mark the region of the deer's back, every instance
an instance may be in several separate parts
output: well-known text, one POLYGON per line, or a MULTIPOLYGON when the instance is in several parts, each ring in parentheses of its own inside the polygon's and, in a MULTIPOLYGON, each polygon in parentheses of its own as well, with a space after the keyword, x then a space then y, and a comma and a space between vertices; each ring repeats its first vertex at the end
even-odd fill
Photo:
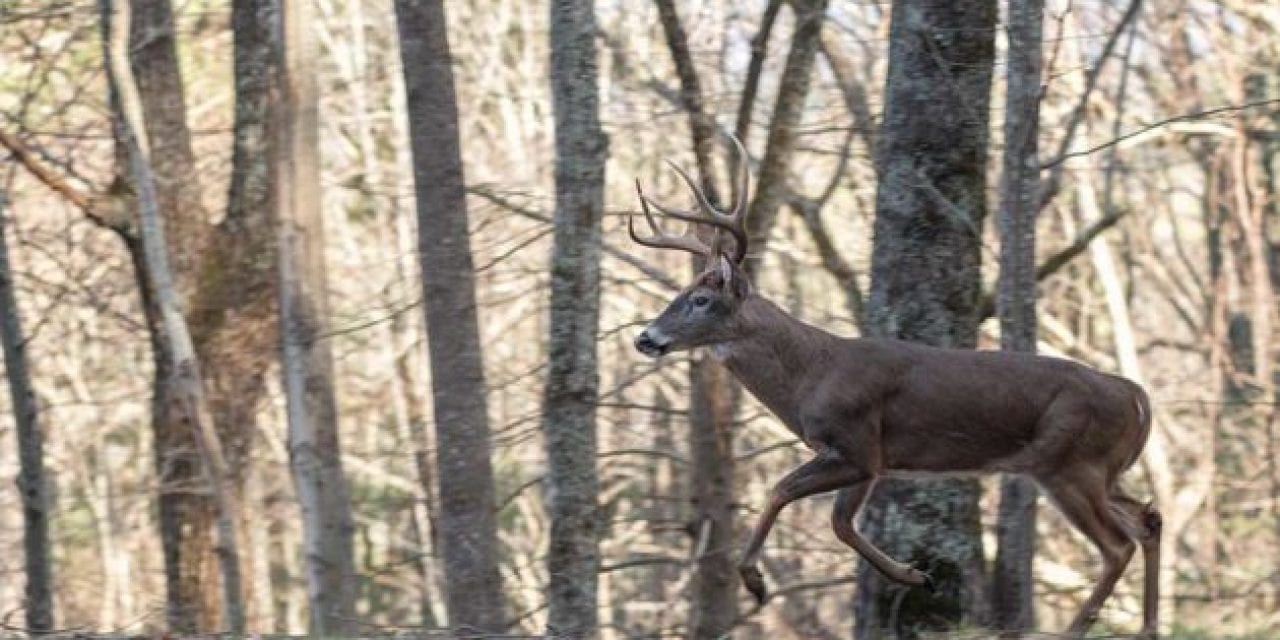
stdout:
POLYGON ((1146 439, 1145 428, 1137 433, 1138 412, 1135 397, 1142 391, 1131 382, 1067 360, 1022 353, 941 349, 893 341, 850 341, 853 351, 863 351, 864 360, 883 360, 880 403, 877 409, 884 468, 897 472, 952 473, 1002 471, 1038 473, 1066 463, 1070 457, 1103 456, 1131 459, 1146 439))

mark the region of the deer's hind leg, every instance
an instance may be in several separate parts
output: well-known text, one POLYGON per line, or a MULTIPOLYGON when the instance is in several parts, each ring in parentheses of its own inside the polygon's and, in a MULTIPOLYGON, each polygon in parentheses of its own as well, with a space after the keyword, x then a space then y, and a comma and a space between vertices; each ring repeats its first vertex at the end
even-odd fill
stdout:
POLYGON ((1158 633, 1159 579, 1160 547, 1162 528, 1162 519, 1160 514, 1152 505, 1142 503, 1129 496, 1117 487, 1112 489, 1110 497, 1110 505, 1128 534, 1139 542, 1141 547, 1144 561, 1143 616, 1142 636, 1153 639, 1158 633))
POLYGON ((1104 479, 1081 476, 1072 477, 1055 477, 1041 483, 1049 495, 1069 521, 1097 547, 1102 557, 1103 567, 1097 583, 1068 629, 1068 634, 1081 638, 1097 617, 1103 604, 1110 595, 1135 551, 1135 543, 1112 504, 1104 479))
POLYGON ((869 479, 839 490, 832 513, 832 525, 838 539, 852 548, 887 577, 900 583, 918 586, 922 585, 931 587, 931 580, 927 574, 907 564, 894 560, 864 537, 856 528, 856 518, 874 485, 874 479, 869 479))

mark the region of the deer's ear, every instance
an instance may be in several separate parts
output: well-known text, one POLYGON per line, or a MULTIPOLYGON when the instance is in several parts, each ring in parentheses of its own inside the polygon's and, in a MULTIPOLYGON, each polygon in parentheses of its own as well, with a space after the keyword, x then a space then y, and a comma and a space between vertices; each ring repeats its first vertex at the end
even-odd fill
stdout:
POLYGON ((722 252, 718 257, 718 271, 721 281, 724 290, 740 298, 744 298, 750 293, 750 285, 745 276, 737 266, 722 252))

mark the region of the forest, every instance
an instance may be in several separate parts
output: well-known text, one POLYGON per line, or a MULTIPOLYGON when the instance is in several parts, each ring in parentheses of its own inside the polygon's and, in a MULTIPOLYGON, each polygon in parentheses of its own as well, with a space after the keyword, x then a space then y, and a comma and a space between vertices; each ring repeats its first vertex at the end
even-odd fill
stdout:
MULTIPOLYGON (((1280 637, 1280 389, 1276 289, 1280 282, 1280 7, 1247 0, 0 0, 0 330, 6 386, 0 402, 0 635, 667 638, 1056 638, 1087 617, 1094 636, 1256 640, 1280 637), (787 495, 785 476, 821 452, 713 346, 648 357, 650 325, 693 282, 713 282, 839 337, 901 340, 950 349, 1038 353, 1126 378, 1146 390, 1133 425, 1147 425, 1131 455, 1121 434, 1090 432, 1067 438, 1126 459, 1120 486, 1156 537, 1125 529, 1122 552, 1099 543, 1089 524, 1054 487, 1017 473, 867 480, 865 496, 823 487, 787 495), (671 209, 738 211, 731 245, 728 223, 648 222, 644 197, 671 209), (864 538, 929 583, 899 585, 854 551, 864 538), (1130 557, 1109 599, 1090 596, 1130 557), (670 248, 713 245, 704 255, 652 249, 655 233, 670 248), (774 524, 757 557, 751 531, 774 524)), ((916 438, 921 456, 949 455, 947 441, 994 461, 1005 445, 1039 453, 959 414, 947 438, 916 438)), ((1043 379, 1011 371, 956 380, 970 407, 1043 394, 1043 379)), ((831 361, 765 358, 790 389, 831 361)), ((875 363, 850 362, 851 386, 883 378, 875 363)), ((947 406, 913 407, 936 420, 947 406)))

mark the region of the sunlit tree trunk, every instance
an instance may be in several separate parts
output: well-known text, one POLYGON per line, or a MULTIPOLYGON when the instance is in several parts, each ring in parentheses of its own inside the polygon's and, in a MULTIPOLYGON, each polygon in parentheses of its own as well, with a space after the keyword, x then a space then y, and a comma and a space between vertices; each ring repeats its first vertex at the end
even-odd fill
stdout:
POLYGON ((348 485, 342 466, 332 358, 329 339, 320 170, 317 70, 318 51, 312 31, 313 12, 309 2, 286 0, 280 4, 282 55, 275 87, 277 119, 273 122, 272 169, 277 207, 278 295, 283 384, 286 399, 290 464, 302 517, 310 633, 314 635, 340 635, 355 630, 355 580, 352 536, 354 530, 348 485))
POLYGON ((599 380, 596 336, 599 314, 601 241, 607 140, 600 126, 594 4, 588 0, 552 0, 550 8, 550 68, 555 130, 555 204, 548 351, 548 370, 543 397, 542 424, 547 455, 546 497, 551 526, 547 563, 548 635, 571 638, 593 636, 597 631, 597 575, 599 564, 599 538, 604 528, 597 504, 599 485, 596 467, 596 408, 599 380))
POLYGON ((439 533, 443 548, 449 626, 457 633, 502 633, 507 625, 499 567, 495 497, 485 393, 486 388, 478 325, 457 107, 444 7, 440 0, 397 0, 396 8, 404 70, 418 209, 420 261, 431 364, 436 436, 436 462, 440 501, 439 533))
MULTIPOLYGON (((1003 165, 998 218, 1001 246, 997 304, 1001 328, 1001 345, 1004 350, 1031 352, 1036 351, 1035 225, 1040 185, 1038 151, 1043 5, 1043 0, 1009 0, 1006 30, 1009 42, 1007 59, 1003 165)), ((1032 595, 1037 490, 1033 481, 1026 477, 1008 476, 1001 478, 1001 494, 997 530, 997 555, 992 577, 992 625, 1000 630, 1024 631, 1034 627, 1032 595)))
POLYGON ((26 338, 23 333, 16 298, 12 266, 9 258, 7 234, 6 194, 0 189, 0 342, 3 348, 4 363, 17 431, 19 470, 17 481, 22 503, 24 564, 26 575, 24 608, 26 629, 33 634, 51 631, 53 627, 52 573, 49 554, 49 497, 46 486, 43 447, 44 437, 39 418, 38 406, 31 380, 26 353, 26 338))
MULTIPOLYGON (((867 328, 872 335, 954 348, 973 348, 976 343, 980 294, 981 230, 986 210, 985 183, 989 105, 997 9, 995 1, 956 3, 945 0, 903 0, 893 4, 883 122, 880 130, 879 171, 867 328)), ((862 562, 856 602, 856 634, 858 638, 915 637, 922 630, 946 630, 965 622, 983 623, 985 587, 977 481, 972 479, 882 481, 868 507, 865 527, 870 538, 893 556, 929 571, 937 587, 937 594, 893 584, 862 562)))

